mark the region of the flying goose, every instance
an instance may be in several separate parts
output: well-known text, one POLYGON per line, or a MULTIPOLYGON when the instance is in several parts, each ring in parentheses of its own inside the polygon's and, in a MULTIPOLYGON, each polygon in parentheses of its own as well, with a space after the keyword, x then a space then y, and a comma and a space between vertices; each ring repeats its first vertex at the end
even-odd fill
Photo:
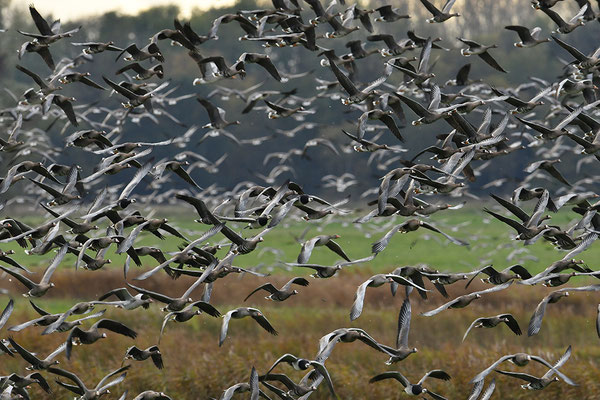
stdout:
POLYGON ((441 11, 430 2, 427 0, 420 0, 422 5, 434 16, 426 21, 429 23, 441 23, 453 17, 457 17, 461 15, 460 13, 450 13, 450 9, 451 10, 456 0, 447 0, 441 11))
POLYGON ((363 307, 365 294, 367 287, 380 287, 386 283, 395 282, 402 285, 411 286, 425 292, 428 290, 414 283, 410 280, 398 275, 388 274, 378 274, 373 276, 360 285, 358 287, 355 295, 355 299, 350 312, 350 320, 352 321, 356 319, 361 315, 363 307))
POLYGON ((260 290, 264 290, 270 293, 270 295, 264 298, 275 301, 283 301, 293 295, 297 294, 299 292, 291 288, 293 284, 304 286, 308 286, 309 282, 305 278, 297 277, 287 282, 281 289, 277 289, 274 285, 270 283, 266 283, 253 290, 243 301, 247 301, 250 296, 260 290))
POLYGON ((505 323, 516 335, 521 335, 521 330, 516 320, 511 314, 507 313, 505 314, 501 314, 491 317, 481 317, 473 321, 465 333, 462 339, 463 343, 472 328, 493 328, 501 323, 505 323))
POLYGON ((506 289, 512 284, 512 280, 503 284, 499 285, 483 290, 460 296, 448 302, 433 310, 421 313, 421 315, 429 317, 437 314, 449 308, 463 308, 469 305, 473 301, 480 298, 482 294, 490 293, 500 291, 506 289))
POLYGON ((0 265, 0 269, 11 275, 29 289, 23 296, 28 297, 40 297, 46 294, 48 290, 56 286, 50 280, 52 275, 66 254, 69 245, 64 244, 60 249, 46 269, 39 283, 35 283, 28 278, 13 270, 0 265))
POLYGON ((80 399, 85 400, 96 400, 108 393, 110 393, 108 389, 109 388, 120 383, 124 380, 130 366, 128 365, 111 372, 102 378, 94 388, 87 388, 81 379, 73 373, 62 369, 52 367, 48 368, 48 372, 64 377, 75 383, 75 385, 69 385, 57 380, 56 381, 59 385, 80 396, 80 399), (113 376, 120 374, 117 378, 109 381, 113 376))
POLYGON ((231 318, 238 319, 250 316, 264 329, 268 332, 273 335, 278 335, 278 333, 260 310, 255 308, 240 307, 226 313, 223 317, 223 321, 220 334, 219 341, 219 347, 221 347, 227 336, 229 324, 231 318))
POLYGON ((451 379, 450 375, 442 370, 432 370, 428 372, 415 384, 410 383, 410 381, 399 372, 395 371, 384 372, 373 377, 368 382, 372 383, 387 379, 395 379, 401 383, 405 388, 404 392, 409 395, 416 396, 423 394, 427 394, 436 400, 445 400, 444 397, 423 387, 424 382, 428 378, 433 378, 447 381, 451 379))

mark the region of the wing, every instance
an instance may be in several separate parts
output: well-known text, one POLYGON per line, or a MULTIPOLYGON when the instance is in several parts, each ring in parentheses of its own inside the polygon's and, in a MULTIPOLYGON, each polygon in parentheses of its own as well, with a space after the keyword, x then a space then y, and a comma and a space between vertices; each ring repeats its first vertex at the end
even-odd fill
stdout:
POLYGON ((324 365, 325 364, 315 361, 311 361, 310 364, 319 374, 323 376, 329 389, 331 393, 334 398, 338 398, 333 387, 333 384, 329 373, 327 369, 324 365))
POLYGON ((16 342, 14 340, 12 337, 9 337, 8 340, 13 348, 19 353, 23 359, 34 366, 34 367, 40 363, 40 360, 34 355, 25 349, 16 342))
POLYGON ((148 173, 152 167, 153 162, 153 158, 149 159, 142 167, 137 170, 134 176, 121 193, 118 200, 121 200, 127 198, 135 188, 148 173))
POLYGON ((12 299, 11 298, 0 316, 0 328, 1 330, 6 323, 14 309, 14 300, 12 299))
POLYGON ((522 333, 518 323, 516 319, 510 314, 504 314, 500 316, 509 320, 505 321, 506 325, 517 335, 521 335, 522 333))
POLYGON ((363 307, 365 293, 368 286, 372 281, 372 279, 370 279, 359 285, 355 295, 355 299, 350 312, 350 320, 352 321, 356 319, 361 315, 363 307))
POLYGON ((278 335, 278 333, 263 314, 262 313, 258 316, 252 316, 253 319, 264 329, 268 332, 273 335, 278 335))
POLYGON ((444 304, 433 310, 422 313, 421 315, 429 317, 437 314, 445 310, 454 304, 458 299, 459 298, 456 298, 444 304))
POLYGON ((421 226, 425 228, 441 234, 453 243, 459 245, 464 246, 468 246, 469 244, 470 243, 455 238, 443 232, 432 225, 426 222, 422 222, 421 226))
POLYGON ((219 347, 222 345, 225 340, 227 336, 229 322, 230 322, 232 314, 237 311, 237 309, 228 312, 223 316, 223 320, 220 333, 219 342, 219 347))
POLYGON ((53 259, 50 265, 46 270, 41 280, 40 284, 48 284, 53 273, 56 269, 58 265, 59 265, 66 254, 69 247, 68 243, 65 243, 58 252, 53 259))
POLYGON ((507 360, 515 356, 513 355, 505 355, 500 358, 492 364, 489 367, 482 371, 473 378, 469 383, 474 383, 483 382, 484 378, 498 365, 507 360))
POLYGON ((485 318, 478 318, 472 322, 467 330, 464 335, 462 339, 463 343, 471 329, 480 321, 485 318))
POLYGON ((305 264, 307 263, 314 248, 315 244, 318 240, 320 238, 316 237, 309 240, 304 243, 301 249, 301 251, 297 259, 297 263, 301 264, 305 264))
POLYGON ((329 63, 331 69, 338 80, 340 84, 350 96, 360 93, 353 83, 338 67, 332 59, 329 63))
POLYGON ((346 260, 346 261, 351 262, 351 260, 345 253, 339 245, 339 244, 332 240, 330 240, 326 243, 326 247, 327 247, 346 260))
POLYGON ((102 319, 94 324, 97 328, 101 328, 106 329, 119 334, 133 338, 137 338, 137 333, 133 330, 125 325, 117 321, 108 319, 102 319))
POLYGON ((424 383, 426 379, 431 378, 433 378, 443 380, 450 380, 451 378, 449 374, 442 370, 431 370, 424 375, 418 383, 418 385, 420 385, 424 383))
POLYGON ((287 353, 288 354, 285 354, 275 361, 275 362, 267 372, 265 375, 268 375, 279 363, 284 362, 290 364, 297 361, 298 359, 297 357, 291 354, 287 353))
POLYGON ((373 383, 379 381, 387 379, 395 379, 399 381, 404 387, 406 387, 411 384, 410 383, 407 378, 404 377, 400 372, 394 371, 391 371, 380 374, 379 374, 373 377, 369 380, 369 383, 373 383))
POLYGON ((85 386, 78 376, 71 372, 62 369, 51 367, 49 369, 48 367, 48 372, 65 377, 65 378, 69 379, 75 383, 79 388, 81 392, 77 394, 83 395, 86 387, 85 386))
POLYGON ((486 52, 477 55, 480 57, 480 58, 493 68, 501 72, 506 73, 507 73, 507 71, 503 69, 491 55, 486 51, 486 52))
POLYGON ((429 12, 435 16, 441 14, 441 12, 431 3, 427 0, 420 0, 422 4, 429 12))
POLYGON ((244 300, 245 301, 253 294, 261 290, 265 290, 272 294, 277 292, 278 290, 277 288, 270 283, 266 283, 253 290, 244 300))
POLYGON ((401 307, 398 318, 398 327, 397 332, 398 332, 396 344, 396 348, 407 347, 408 345, 408 337, 410 329, 411 315, 412 314, 410 300, 407 295, 401 307))
POLYGON ((532 336, 538 333, 541 327, 542 322, 545 311, 550 298, 550 294, 542 299, 542 300, 537 306, 530 320, 528 330, 528 336, 532 336))
POLYGON ((172 298, 162 294, 144 289, 134 286, 128 283, 127 284, 128 286, 134 289, 140 293, 145 294, 152 298, 161 302, 167 304, 171 303, 173 300, 172 298))
POLYGON ((536 377, 528 374, 522 373, 512 372, 499 370, 495 370, 496 372, 509 376, 526 381, 531 383, 538 382, 539 378, 536 377))
POLYGON ((388 245, 391 238, 402 226, 402 224, 400 224, 395 226, 390 230, 378 241, 373 243, 372 246, 372 250, 371 248, 372 253, 377 254, 383 251, 387 246, 388 245))

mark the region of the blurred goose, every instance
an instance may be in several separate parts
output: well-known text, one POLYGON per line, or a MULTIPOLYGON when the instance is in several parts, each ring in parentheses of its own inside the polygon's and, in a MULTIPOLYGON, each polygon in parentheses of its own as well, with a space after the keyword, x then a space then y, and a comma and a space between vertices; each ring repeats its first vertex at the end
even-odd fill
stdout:
POLYGON ((400 19, 407 19, 411 17, 408 15, 399 14, 399 8, 394 8, 390 5, 384 5, 374 10, 381 15, 373 20, 379 22, 392 22, 396 21, 400 19))
POLYGON ((45 370, 54 365, 60 364, 58 360, 53 359, 66 349, 66 345, 67 344, 63 343, 56 349, 45 358, 43 359, 39 359, 36 354, 30 352, 18 344, 13 338, 8 338, 11 345, 24 360, 31 364, 31 365, 25 368, 28 370, 45 370))
POLYGON ((333 388, 333 384, 331 378, 327 369, 322 363, 315 361, 299 358, 291 354, 285 354, 275 361, 275 362, 267 372, 265 375, 269 375, 275 367, 281 363, 286 363, 292 366, 296 370, 305 370, 312 366, 318 374, 324 377, 330 391, 334 398, 338 398, 333 388))

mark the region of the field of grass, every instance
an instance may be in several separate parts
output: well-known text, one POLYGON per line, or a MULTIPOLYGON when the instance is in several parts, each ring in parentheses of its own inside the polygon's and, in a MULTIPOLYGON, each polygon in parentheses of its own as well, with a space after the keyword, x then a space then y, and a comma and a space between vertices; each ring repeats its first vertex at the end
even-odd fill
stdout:
MULTIPOLYGON (((134 363, 124 383, 111 389, 110 399, 117 399, 125 388, 129 389, 129 398, 141 391, 149 389, 166 391, 173 399, 195 399, 218 398, 224 388, 248 379, 252 364, 263 374, 281 354, 290 353, 307 358, 315 357, 320 337, 340 327, 361 327, 383 344, 394 345, 397 319, 403 295, 392 296, 387 286, 367 290, 364 312, 358 320, 350 322, 349 313, 357 286, 374 273, 389 271, 398 266, 426 263, 443 271, 467 271, 489 263, 501 268, 520 262, 534 274, 564 255, 542 240, 530 247, 509 239, 515 234, 505 224, 487 218, 480 209, 462 209, 434 215, 431 220, 439 228, 472 244, 468 247, 450 246, 444 238, 426 230, 395 235, 387 249, 370 262, 346 268, 329 280, 310 279, 311 284, 284 303, 267 302, 259 293, 243 304, 243 299, 254 288, 267 281, 282 285, 291 275, 306 276, 311 272, 305 269, 287 269, 281 262, 295 262, 301 246, 294 238, 301 235, 307 223, 295 223, 274 229, 256 251, 235 259, 234 265, 270 272, 272 276, 265 278, 233 274, 216 282, 211 301, 222 313, 243 305, 259 307, 279 332, 278 336, 269 335, 252 320, 235 320, 231 322, 228 338, 220 349, 217 344, 221 319, 202 315, 182 324, 170 323, 160 345, 166 368, 159 372, 150 361, 134 363), (507 260, 509 253, 526 248, 526 252, 507 260)), ((561 370, 580 385, 574 388, 562 382, 553 383, 541 393, 544 399, 596 399, 600 389, 598 360, 600 344, 595 327, 596 310, 600 297, 597 293, 572 293, 571 297, 549 306, 540 333, 532 338, 515 336, 504 325, 488 330, 473 330, 463 344, 461 338, 471 321, 478 317, 510 312, 516 317, 524 333, 535 306, 552 289, 513 285, 508 290, 488 295, 464 309, 445 311, 431 318, 420 316, 421 312, 435 308, 446 301, 435 291, 426 300, 412 294, 413 313, 409 345, 417 347, 419 352, 394 366, 385 366, 387 357, 357 342, 338 344, 327 364, 339 397, 345 399, 384 399, 405 397, 398 382, 388 381, 370 384, 367 379, 383 371, 397 369, 410 379, 418 380, 429 369, 445 369, 453 378, 448 382, 431 381, 431 389, 449 399, 466 398, 470 390, 469 379, 502 355, 521 351, 540 355, 551 362, 556 361, 570 344, 574 354, 561 370)), ((105 374, 119 367, 128 346, 144 348, 157 343, 163 314, 155 303, 149 310, 124 311, 110 308, 104 316, 118 320, 138 331, 138 339, 134 340, 114 334, 92 345, 75 347, 71 362, 59 355, 60 367, 77 373, 91 387, 105 374)), ((51 281, 57 285, 38 303, 51 312, 63 312, 78 300, 91 300, 114 288, 125 286, 122 272, 123 258, 110 251, 111 265, 97 271, 74 270, 75 257, 69 254, 51 281)), ((5 328, 37 316, 22 296, 22 285, 0 276, 0 288, 7 288, 16 300, 16 308, 0 337, 14 336, 17 343, 44 356, 67 338, 65 332, 40 337, 41 328, 35 327, 17 333, 7 332, 5 328)), ((384 234, 389 227, 378 233, 374 223, 356 227, 349 216, 345 221, 314 224, 306 238, 322 233, 342 235, 338 242, 354 260, 370 254, 370 245, 384 234)), ((190 276, 172 280, 162 273, 147 280, 133 284, 179 297, 194 280, 190 276)), ((497 387, 494 399, 531 399, 537 394, 522 389, 516 380, 496 374, 497 387)), ((2 246, 2 250, 15 249, 14 258, 41 275, 51 255, 35 257, 37 266, 17 247, 2 246)), ((192 239, 207 228, 177 215, 171 223, 192 239)), ((0 355, 0 376, 23 371, 26 364, 22 359, 0 355)), ((339 258, 325 248, 316 248, 310 262, 332 264, 339 258)), ((600 250, 596 245, 580 255, 595 270, 600 250)), ((56 393, 50 397, 33 388, 36 398, 67 398, 67 392, 51 382, 56 393)), ((169 237, 159 245, 163 251, 175 251, 182 241, 169 237)), ((552 222, 564 227, 575 214, 564 212, 553 216, 552 222)), ((135 245, 156 245, 159 240, 144 232, 135 245)), ((519 370, 540 376, 546 371, 538 365, 530 365, 519 370)), ((451 298, 464 293, 464 281, 449 288, 451 298)), ((299 380, 303 374, 281 365, 282 371, 299 380)), ((326 399, 329 393, 321 386, 312 398, 326 399)), ((129 277, 135 277, 141 270, 132 265, 129 277)), ((589 284, 593 280, 578 280, 573 285, 589 284)), ((469 291, 484 288, 483 284, 475 283, 469 291)), ((200 298, 202 291, 200 287, 191 297, 200 298)), ((502 365, 501 369, 516 370, 513 365, 502 365)), ((0 296, 0 308, 8 299, 0 296)), ((148 258, 148 268, 157 262, 148 258)), ((247 237, 257 232, 245 230, 247 237)), ((375 224, 390 223, 388 219, 375 224)))

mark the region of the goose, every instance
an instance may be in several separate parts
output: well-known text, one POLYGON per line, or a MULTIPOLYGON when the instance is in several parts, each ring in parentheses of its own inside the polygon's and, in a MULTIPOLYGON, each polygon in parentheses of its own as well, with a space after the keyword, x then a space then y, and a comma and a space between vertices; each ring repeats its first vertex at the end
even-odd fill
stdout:
POLYGON ((296 370, 305 370, 309 368, 309 367, 313 367, 315 372, 323 376, 333 397, 337 399, 333 386, 330 375, 327 369, 324 364, 316 361, 299 358, 289 353, 285 354, 275 361, 271 367, 264 376, 268 376, 272 372, 275 367, 281 363, 286 363, 292 366, 296 370))
POLYGON ((197 96, 197 101, 205 108, 208 114, 209 118, 211 122, 203 127, 206 128, 216 129, 218 130, 223 129, 231 125, 238 125, 241 123, 239 121, 235 121, 229 122, 224 119, 225 111, 221 108, 214 106, 212 103, 205 99, 197 96))
POLYGON ((536 27, 531 30, 527 27, 516 25, 505 26, 505 29, 510 30, 516 32, 521 40, 520 42, 515 42, 513 46, 520 48, 528 48, 533 47, 545 42, 549 42, 552 40, 550 38, 540 39, 538 38, 542 28, 536 27))
POLYGON ((195 316, 204 313, 216 318, 221 316, 220 312, 210 304, 204 301, 196 301, 186 306, 183 310, 170 312, 164 317, 163 322, 161 328, 159 339, 159 344, 166 326, 169 321, 184 322, 188 321, 195 316))
POLYGON ((253 290, 243 301, 247 301, 250 296, 260 290, 264 290, 270 293, 270 295, 264 298, 275 301, 283 301, 293 295, 298 294, 298 291, 291 288, 293 284, 304 286, 308 286, 309 282, 304 278, 296 277, 287 282, 281 289, 277 289, 274 285, 270 283, 266 283, 253 290))
POLYGON ((39 283, 35 283, 28 278, 17 272, 3 266, 0 266, 2 270, 15 278, 30 290, 22 295, 28 297, 40 297, 46 294, 48 290, 56 286, 50 280, 52 275, 66 254, 69 245, 63 245, 61 248, 52 260, 50 264, 46 269, 39 283))
POLYGON ((469 47, 461 49, 461 54, 467 57, 473 55, 477 55, 484 61, 493 68, 504 73, 508 73, 498 63, 488 52, 488 50, 493 48, 497 48, 497 45, 483 45, 475 41, 459 37, 458 40, 462 42, 469 47))
POLYGON ((402 285, 411 286, 425 292, 428 290, 414 283, 410 280, 398 275, 388 274, 378 274, 371 277, 362 284, 358 286, 355 296, 355 299, 350 312, 350 320, 352 321, 356 319, 361 315, 363 307, 365 294, 367 287, 379 287, 387 283, 395 282, 402 285))
POLYGON ((108 319, 102 319, 94 323, 88 330, 83 330, 78 327, 72 329, 67 339, 65 352, 67 359, 70 359, 72 351, 72 347, 75 342, 82 344, 92 344, 98 340, 107 337, 106 333, 100 333, 99 329, 105 329, 134 339, 137 337, 137 333, 133 330, 125 325, 117 321, 108 319))
POLYGON ((110 393, 109 388, 120 383, 124 380, 130 366, 128 365, 113 371, 100 380, 98 384, 92 389, 86 387, 82 380, 78 376, 71 372, 61 369, 52 367, 48 368, 48 372, 64 377, 75 383, 75 385, 66 384, 60 381, 56 381, 59 385, 80 396, 80 400, 96 400, 108 393, 110 393), (119 374, 120 374, 116 379, 108 380, 119 374))
POLYGON ((456 0, 447 0, 441 11, 430 2, 427 0, 420 0, 422 5, 434 16, 426 21, 429 23, 441 23, 453 17, 457 17, 461 15, 460 13, 450 13, 450 9, 451 10, 456 0))
POLYGON ((516 335, 521 335, 521 330, 516 320, 511 314, 507 313, 505 314, 501 314, 491 317, 481 317, 473 321, 465 333, 462 339, 463 343, 472 328, 493 328, 501 323, 505 323, 511 330, 516 335))
POLYGON ((503 290, 509 287, 512 283, 512 280, 503 284, 499 285, 483 290, 460 296, 448 302, 433 310, 421 313, 422 316, 426 316, 428 317, 433 316, 449 308, 463 308, 469 305, 473 301, 480 298, 482 294, 486 294, 503 290))
POLYGON ((319 246, 325 246, 349 262, 351 261, 338 243, 333 240, 342 237, 339 235, 336 234, 332 235, 320 235, 308 240, 303 243, 301 251, 296 261, 300 264, 306 264, 311 256, 314 247, 319 246))
POLYGON ((115 60, 116 62, 125 52, 130 55, 124 58, 125 61, 142 61, 153 58, 157 61, 163 63, 165 60, 161 52, 156 43, 151 43, 140 50, 136 45, 137 44, 132 44, 127 47, 121 51, 118 55, 115 60))
POLYGON ((394 8, 390 5, 384 5, 374 10, 381 15, 373 20, 379 22, 393 22, 402 19, 407 19, 411 17, 409 15, 399 14, 399 8, 394 8))
POLYGON ((155 366, 159 369, 163 369, 164 367, 161 353, 158 346, 154 345, 144 350, 142 350, 133 345, 126 350, 126 354, 124 358, 124 361, 128 359, 133 359, 137 361, 143 361, 149 358, 151 358, 155 366))
POLYGON ((466 246, 468 243, 448 235, 441 231, 432 224, 413 218, 395 226, 391 229, 379 240, 372 244, 372 253, 377 254, 385 250, 392 236, 398 232, 405 233, 414 231, 421 227, 428 229, 441 234, 453 243, 457 245, 466 246))
POLYGON ((40 34, 29 33, 17 30, 20 34, 34 38, 34 41, 43 45, 48 45, 67 37, 71 37, 81 29, 81 26, 65 32, 60 33, 59 31, 61 26, 60 21, 56 21, 50 26, 46 20, 42 17, 33 5, 29 5, 30 14, 40 34))
POLYGON ((85 54, 97 54, 106 51, 118 51, 122 53, 123 49, 116 46, 114 46, 114 42, 111 41, 107 42, 91 42, 75 43, 71 43, 71 45, 76 46, 80 46, 85 47, 82 52, 85 54))
POLYGON ((135 63, 130 63, 116 71, 115 75, 121 74, 130 70, 133 70, 136 74, 133 78, 137 80, 144 80, 149 79, 155 75, 159 78, 162 79, 164 75, 164 70, 162 64, 158 64, 147 69, 142 66, 137 62, 135 63))
POLYGON ((416 48, 416 46, 412 40, 408 39, 403 39, 397 42, 392 35, 388 34, 375 34, 367 37, 367 41, 377 42, 378 41, 383 41, 388 48, 379 50, 380 54, 384 57, 388 57, 392 56, 396 57, 399 56, 406 51, 416 48))
POLYGON ((54 365, 60 364, 58 360, 53 359, 66 349, 66 344, 64 343, 43 359, 38 358, 36 354, 30 352, 18 344, 12 337, 8 339, 12 347, 24 360, 31 364, 31 365, 25 368, 28 370, 46 370, 54 365))
MULTIPOLYGON (((538 356, 526 354, 527 353, 517 353, 515 354, 506 355, 501 357, 487 368, 475 376, 469 383, 475 383, 483 381, 486 376, 494 370, 497 366, 503 362, 508 361, 520 367, 525 366, 531 361, 534 361, 541 364, 554 371, 562 380, 571 385, 575 385, 575 383, 556 368, 552 366, 549 362, 538 356)), ((565 355, 571 353, 571 345, 566 349, 565 355)))
POLYGON ((360 103, 367 99, 371 95, 373 94, 375 88, 383 83, 388 78, 392 71, 387 69, 385 74, 372 82, 362 90, 359 90, 354 84, 338 67, 333 61, 329 63, 331 69, 338 80, 340 84, 349 95, 349 97, 341 100, 344 105, 348 105, 356 103, 360 103))
POLYGON ((411 306, 409 296, 408 296, 413 287, 410 286, 406 286, 406 297, 402 304, 398 317, 397 337, 396 342, 396 348, 383 345, 381 346, 388 352, 393 355, 386 361, 386 365, 390 365, 403 360, 412 354, 418 352, 417 347, 408 347, 408 338, 410 329, 411 315, 411 306))
POLYGON ((588 4, 584 4, 581 8, 568 22, 563 19, 557 12, 551 9, 544 7, 541 8, 541 11, 545 13, 558 26, 557 30, 552 33, 557 33, 566 34, 570 33, 580 26, 586 25, 583 16, 588 8, 588 4))
POLYGON ((370 347, 389 356, 394 356, 394 354, 389 352, 379 343, 374 339, 365 331, 359 328, 339 328, 322 337, 319 341, 319 351, 315 359, 317 361, 322 363, 329 358, 336 344, 341 342, 346 343, 350 343, 358 340, 370 347))
POLYGON ((250 316, 264 329, 271 334, 276 336, 278 333, 260 310, 255 308, 240 307, 226 313, 223 317, 223 321, 220 334, 219 341, 219 347, 221 347, 227 336, 229 324, 231 318, 238 319, 250 316))
POLYGON ((415 384, 410 383, 410 381, 399 372, 395 371, 384 372, 373 377, 368 382, 372 383, 387 379, 395 379, 401 383, 405 388, 404 392, 409 395, 416 396, 423 394, 427 394, 436 400, 445 400, 444 397, 423 387, 424 382, 429 378, 433 378, 447 381, 451 379, 450 375, 442 370, 432 370, 428 372, 415 384))
MULTIPOLYGON (((535 377, 529 374, 495 370, 495 371, 505 375, 524 380, 528 382, 528 384, 522 385, 522 389, 541 390, 548 386, 551 383, 559 380, 559 377, 552 377, 555 373, 558 374, 558 369, 570 358, 571 352, 571 347, 570 345, 564 355, 540 378, 535 377)), ((572 381, 570 385, 576 385, 572 381)))

